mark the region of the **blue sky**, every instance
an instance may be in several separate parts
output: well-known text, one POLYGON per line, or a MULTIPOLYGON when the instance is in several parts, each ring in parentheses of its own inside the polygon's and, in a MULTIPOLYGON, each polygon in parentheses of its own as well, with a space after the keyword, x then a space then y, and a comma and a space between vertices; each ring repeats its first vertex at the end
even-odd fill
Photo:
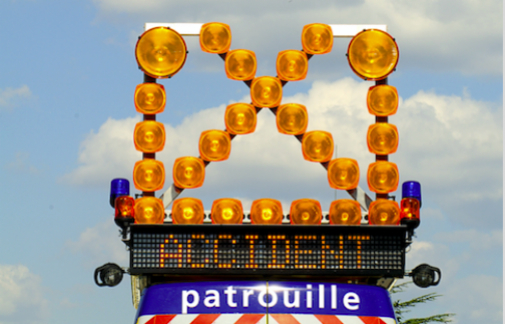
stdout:
MULTIPOLYGON (((440 286, 424 290, 413 287, 403 294, 405 298, 433 291, 444 295, 437 303, 420 307, 412 316, 440 312, 457 312, 456 323, 502 323, 503 277, 503 1, 390 1, 321 1, 315 4, 299 0, 270 2, 226 0, 214 2, 199 1, 125 0, 5 0, 0 3, 0 175, 0 204, 2 208, 0 234, 0 323, 116 323, 133 321, 135 311, 131 302, 129 276, 116 288, 96 288, 91 277, 95 268, 110 260, 126 267, 128 255, 119 239, 108 201, 109 181, 115 177, 131 178, 134 163, 142 157, 133 147, 133 128, 140 118, 133 105, 133 89, 143 80, 134 58, 134 45, 146 22, 227 22, 232 28, 232 49, 243 48, 255 51, 258 58, 258 75, 275 75, 275 58, 280 50, 301 48, 300 37, 303 26, 310 23, 347 24, 387 24, 400 49, 400 63, 388 81, 397 88, 401 98, 399 112, 389 120, 399 128, 400 147, 389 159, 399 165, 401 181, 416 179, 423 185, 422 222, 407 260, 407 269, 426 262, 442 268, 443 276, 440 286)), ((229 161, 210 164, 203 188, 185 191, 183 196, 200 198, 208 210, 215 198, 238 197, 246 207, 256 198, 267 197, 281 200, 286 209, 295 198, 317 198, 326 210, 336 194, 327 184, 325 171, 318 165, 304 161, 297 140, 277 133, 273 113, 261 112, 256 133, 234 139, 229 161)), ((286 84, 283 101, 306 104, 309 114, 309 130, 329 130, 335 139, 338 155, 357 159, 361 168, 361 188, 366 188, 366 167, 375 158, 366 150, 366 129, 375 120, 366 112, 365 97, 370 84, 355 77, 344 58, 349 39, 336 39, 331 53, 311 58, 307 80, 286 84)), ((190 54, 185 66, 173 79, 161 81, 167 91, 167 108, 159 117, 167 129, 167 144, 158 158, 165 163, 167 174, 165 189, 171 184, 171 165, 176 157, 198 154, 197 138, 204 129, 224 129, 224 109, 230 102, 250 102, 246 85, 226 78, 220 57, 201 52, 196 38, 186 38, 190 54)), ((338 198, 347 198, 346 192, 337 192, 338 198)))

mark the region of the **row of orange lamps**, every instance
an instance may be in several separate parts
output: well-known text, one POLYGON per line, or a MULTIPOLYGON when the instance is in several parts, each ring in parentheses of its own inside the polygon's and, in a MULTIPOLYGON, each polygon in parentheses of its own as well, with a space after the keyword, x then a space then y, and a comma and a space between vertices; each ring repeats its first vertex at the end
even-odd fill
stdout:
MULTIPOLYGON (((250 219, 252 224, 272 225, 281 224, 284 216, 280 201, 273 199, 266 198, 256 200, 252 203, 250 211, 250 219)), ((202 202, 198 199, 194 198, 182 198, 174 201, 172 209, 172 220, 173 224, 201 224, 204 220, 204 210, 202 202)), ((211 211, 212 224, 242 224, 244 214, 242 204, 240 200, 229 198, 214 200, 211 211)), ((291 224, 310 225, 317 225, 322 223, 322 212, 320 203, 316 200, 310 199, 300 199, 293 202, 290 209, 290 218, 291 224)), ((359 225, 361 222, 361 210, 359 204, 353 200, 340 200, 332 202, 329 213, 331 224, 346 225, 359 225)))
POLYGON ((143 154, 143 159, 135 163, 133 174, 134 185, 137 189, 142 191, 142 198, 137 199, 134 204, 135 223, 163 223, 165 216, 165 209, 161 200, 155 197, 155 191, 162 189, 165 182, 165 168, 163 163, 155 159, 155 154, 164 148, 166 137, 164 125, 156 121, 156 115, 164 111, 166 103, 166 93, 163 85, 156 83, 156 79, 170 78, 182 68, 186 60, 187 54, 187 48, 183 37, 171 28, 159 27, 148 30, 140 36, 135 49, 135 55, 139 67, 144 73, 144 83, 138 85, 135 90, 134 101, 137 112, 143 113, 143 121, 136 124, 134 132, 134 147, 143 154))
POLYGON ((357 34, 349 44, 347 55, 350 66, 357 75, 365 80, 376 81, 376 85, 369 88, 367 96, 367 106, 370 113, 375 116, 376 122, 369 127, 367 134, 367 144, 369 151, 376 155, 376 162, 370 164, 367 173, 367 180, 369 189, 376 194, 376 201, 371 203, 369 211, 369 221, 376 224, 391 225, 397 225, 400 221, 400 210, 397 202, 388 199, 388 194, 396 190, 399 182, 399 173, 396 164, 388 161, 388 155, 397 152, 399 138, 396 126, 388 123, 388 117, 396 113, 398 106, 398 94, 396 88, 387 84, 387 77, 395 70, 399 56, 398 46, 393 38, 385 32, 378 30, 366 30, 357 34))

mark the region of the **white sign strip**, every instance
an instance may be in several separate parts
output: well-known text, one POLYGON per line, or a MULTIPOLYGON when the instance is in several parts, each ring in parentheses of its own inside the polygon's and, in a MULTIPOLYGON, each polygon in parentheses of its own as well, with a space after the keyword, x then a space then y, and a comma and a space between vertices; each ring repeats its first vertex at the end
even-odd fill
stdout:
POLYGON ((314 315, 300 314, 292 314, 292 315, 299 323, 308 324, 321 324, 321 323, 314 315))
POLYGON ((242 314, 223 314, 216 318, 216 320, 211 324, 233 324, 235 323, 241 318, 242 314))
POLYGON ((364 324, 362 320, 357 316, 351 316, 344 315, 336 317, 344 324, 364 324))
POLYGON ((337 25, 331 24, 329 25, 332 29, 334 38, 335 37, 353 37, 358 33, 366 29, 375 29, 387 32, 387 25, 337 25))
POLYGON ((183 36, 198 36, 200 35, 200 31, 203 24, 201 23, 145 23, 145 31, 157 27, 168 27, 176 31, 183 36))
POLYGON ((189 324, 193 322, 193 320, 200 314, 185 314, 183 315, 178 315, 173 318, 170 322, 170 324, 189 324))

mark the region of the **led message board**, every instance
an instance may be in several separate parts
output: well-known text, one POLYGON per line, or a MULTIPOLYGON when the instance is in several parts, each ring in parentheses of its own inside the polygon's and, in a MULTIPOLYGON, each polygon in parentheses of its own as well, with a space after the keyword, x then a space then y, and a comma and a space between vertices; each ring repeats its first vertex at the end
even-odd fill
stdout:
POLYGON ((215 275, 298 275, 322 276, 326 275, 383 276, 403 277, 405 261, 406 227, 402 226, 334 226, 330 225, 310 226, 278 225, 135 225, 131 226, 130 274, 215 275))

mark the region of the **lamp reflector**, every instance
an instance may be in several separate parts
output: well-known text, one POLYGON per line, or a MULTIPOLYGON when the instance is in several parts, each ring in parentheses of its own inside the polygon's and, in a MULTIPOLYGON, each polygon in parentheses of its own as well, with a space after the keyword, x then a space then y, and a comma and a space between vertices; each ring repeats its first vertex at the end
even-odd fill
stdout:
POLYGON ((390 154, 395 153, 398 147, 399 139, 398 131, 396 126, 388 123, 376 123, 369 126, 367 134, 367 143, 369 151, 372 153, 380 155, 386 155, 390 154))
POLYGON ((305 25, 302 31, 302 47, 305 52, 309 54, 325 54, 330 52, 332 48, 333 44, 333 33, 332 29, 329 25, 316 23, 314 24, 305 25))
POLYGON ((254 106, 259 107, 271 108, 279 106, 281 102, 282 96, 282 85, 281 81, 277 78, 269 76, 262 76, 254 79, 251 84, 250 93, 252 101, 254 106))
POLYGON ((279 200, 264 198, 253 201, 250 212, 251 222, 253 224, 281 224, 283 217, 282 205, 279 200))
POLYGON ((296 50, 286 50, 280 52, 277 57, 276 65, 277 75, 280 80, 289 81, 296 81, 305 79, 308 71, 308 59, 306 53, 296 50))
POLYGON ((328 164, 327 174, 330 187, 337 189, 347 190, 354 189, 358 186, 360 176, 360 172, 358 164, 356 160, 348 158, 338 158, 330 161, 329 166, 328 164))
POLYGON ((236 103, 227 106, 225 113, 225 120, 226 130, 231 134, 248 134, 254 132, 256 126, 257 120, 257 116, 256 109, 251 104, 241 103, 236 103))
POLYGON ((146 31, 140 36, 135 49, 135 54, 137 62, 141 70, 146 74, 154 78, 167 78, 172 76, 178 72, 183 66, 186 60, 187 54, 186 44, 182 36, 174 30, 166 27, 156 27, 146 31))
POLYGON ((227 132, 219 130, 208 130, 203 132, 202 131, 199 141, 199 150, 201 158, 206 161, 222 161, 228 159, 231 151, 231 140, 230 136, 227 132))
POLYGON ((151 197, 143 197, 135 200, 135 223, 140 224, 161 224, 164 222, 165 214, 164 207, 162 202, 159 198, 151 197))
POLYGON ((173 182, 176 187, 188 189, 193 188, 197 188, 203 185, 204 180, 205 176, 205 165, 202 159, 188 156, 189 157, 181 157, 176 159, 173 166, 173 182))
POLYGON ((399 181, 399 174, 397 166, 395 163, 384 161, 378 161, 370 164, 367 173, 368 186, 371 191, 378 193, 389 193, 394 191, 397 189, 399 181))
POLYGON ((308 115, 306 107, 304 105, 293 103, 287 103, 289 104, 284 104, 279 107, 276 114, 276 120, 278 131, 283 134, 294 135, 301 135, 306 131, 308 123, 308 115))
POLYGON ((172 211, 172 220, 173 224, 202 224, 204 219, 204 208, 201 200, 194 198, 181 198, 183 199, 178 199, 173 202, 172 211))
POLYGON ((212 223, 217 224, 242 224, 243 220, 243 209, 241 201, 236 199, 228 198, 223 198, 214 201, 212 206, 211 213, 212 223))
POLYGON ((322 218, 322 212, 320 203, 316 200, 310 199, 300 199, 292 202, 290 210, 290 216, 291 224, 310 225, 317 225, 321 224, 322 218))
POLYGON ((200 42, 201 50, 208 53, 213 53, 220 54, 228 52, 231 44, 231 31, 229 25, 223 23, 217 22, 205 23, 207 24, 202 25, 199 38, 200 42))
POLYGON ((358 202, 350 199, 341 199, 332 202, 330 206, 329 215, 330 224, 339 225, 360 225, 362 219, 361 208, 358 202))
POLYGON ((400 220, 400 209, 397 202, 391 200, 385 199, 378 199, 370 204, 369 211, 369 225, 398 225, 400 220))
POLYGON ((396 113, 398 108, 399 103, 399 99, 398 94, 396 87, 388 85, 377 85, 369 88, 367 95, 367 105, 369 113, 373 115, 383 117, 390 116, 396 113))
POLYGON ((166 135, 165 134, 165 129, 163 124, 152 120, 138 122, 134 130, 134 142, 135 148, 139 151, 146 153, 153 153, 161 151, 164 148, 166 135))
POLYGON ((325 162, 330 161, 333 154, 334 146, 333 139, 331 133, 323 131, 312 131, 304 134, 302 141, 302 151, 304 159, 309 161, 316 162, 325 162))
POLYGON ((393 72, 398 62, 399 54, 398 47, 394 39, 387 33, 380 30, 370 29, 361 32, 354 36, 349 45, 347 55, 348 60, 352 70, 360 77, 366 80, 381 80, 385 78, 393 72))
POLYGON ((157 114, 163 112, 166 104, 166 95, 165 90, 163 85, 155 83, 143 83, 136 86, 134 97, 134 101, 137 112, 144 114, 157 114))
POLYGON ((127 196, 120 196, 115 199, 115 215, 114 219, 116 224, 121 227, 125 227, 125 226, 134 222, 134 214, 135 216, 134 209, 135 201, 133 197, 127 196))
POLYGON ((254 52, 248 50, 242 49, 236 49, 238 50, 233 50, 227 53, 225 60, 225 70, 227 77, 233 80, 245 81, 252 80, 255 75, 257 67, 256 57, 254 52))
POLYGON ((134 184, 137 189, 143 191, 150 192, 162 189, 165 181, 165 169, 163 163, 160 161, 152 159, 145 159, 135 163, 133 174, 134 184))

